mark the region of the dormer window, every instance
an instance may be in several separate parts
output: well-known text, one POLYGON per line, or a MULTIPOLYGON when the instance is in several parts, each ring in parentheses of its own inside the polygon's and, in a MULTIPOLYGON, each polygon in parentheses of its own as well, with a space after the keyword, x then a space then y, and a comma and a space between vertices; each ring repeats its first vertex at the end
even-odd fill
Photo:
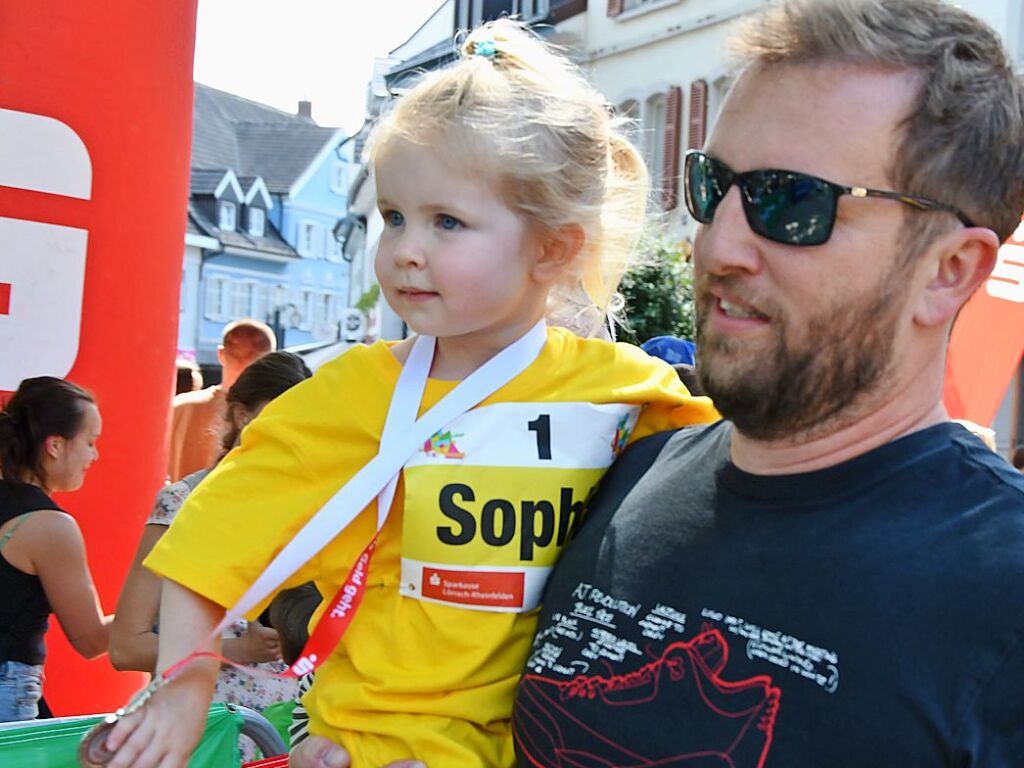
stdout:
POLYGON ((263 237, 265 233, 265 212, 260 208, 248 207, 248 225, 247 229, 249 234, 254 237, 263 237))
POLYGON ((221 230, 234 231, 237 225, 237 207, 233 202, 221 200, 219 204, 218 225, 221 230))

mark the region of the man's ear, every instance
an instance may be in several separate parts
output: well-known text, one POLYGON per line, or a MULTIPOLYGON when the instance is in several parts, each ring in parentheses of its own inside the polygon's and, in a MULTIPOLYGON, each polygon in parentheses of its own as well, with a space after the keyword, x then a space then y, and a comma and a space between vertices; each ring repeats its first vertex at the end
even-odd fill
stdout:
POLYGON ((531 273, 535 280, 544 284, 553 284, 558 282, 574 267, 576 259, 585 244, 586 236, 583 227, 577 224, 573 224, 546 231, 538 236, 538 252, 531 273))
POLYGON ((219 364, 223 367, 225 363, 225 353, 223 345, 218 345, 217 350, 217 356, 219 364))
POLYGON ((940 326, 952 321, 956 314, 988 276, 995 265, 1000 244, 997 235, 990 229, 979 227, 971 227, 954 230, 939 238, 931 247, 925 257, 928 271, 924 288, 918 298, 918 304, 914 314, 915 321, 924 326, 940 326))

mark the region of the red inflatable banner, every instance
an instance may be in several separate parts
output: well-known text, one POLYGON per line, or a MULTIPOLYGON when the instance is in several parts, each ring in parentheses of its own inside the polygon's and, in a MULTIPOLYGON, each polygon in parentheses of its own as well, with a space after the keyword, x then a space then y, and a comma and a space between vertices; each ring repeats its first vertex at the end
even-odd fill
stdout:
POLYGON ((961 311, 952 332, 947 359, 944 398, 946 407, 952 417, 967 419, 986 426, 991 425, 1024 353, 1024 220, 1021 225, 1000 250, 996 266, 988 279, 961 311))
MULTIPOLYGON (((13 390, 22 378, 40 375, 65 376, 95 393, 104 419, 99 461, 90 469, 82 489, 59 500, 79 521, 104 610, 112 612, 146 516, 166 473, 164 439, 172 390, 188 181, 196 0, 107 0, 97 3, 78 0, 3 0, 0 11, 0 391, 13 390)), ((76 656, 55 625, 48 634, 45 696, 56 715, 110 711, 141 685, 141 675, 114 673, 106 656, 89 663, 76 656)))

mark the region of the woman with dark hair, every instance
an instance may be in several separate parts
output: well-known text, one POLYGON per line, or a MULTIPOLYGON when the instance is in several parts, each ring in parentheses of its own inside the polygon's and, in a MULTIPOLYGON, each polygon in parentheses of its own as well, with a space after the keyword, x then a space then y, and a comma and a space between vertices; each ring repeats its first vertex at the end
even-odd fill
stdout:
MULTIPOLYGON (((117 669, 153 672, 157 659, 158 635, 155 630, 160 602, 161 580, 140 564, 166 530, 189 494, 211 472, 212 467, 194 473, 162 489, 157 496, 155 507, 147 523, 130 571, 122 589, 112 630, 110 647, 111 661, 117 669)), ((291 387, 309 377, 311 372, 299 356, 286 352, 272 352, 251 363, 232 386, 226 397, 227 408, 220 460, 238 444, 242 430, 273 399, 291 387)), ((264 666, 276 672, 283 671, 278 633, 258 622, 239 622, 224 639, 222 653, 236 663, 264 666)), ((218 678, 215 701, 240 704, 259 711, 272 703, 294 697, 296 681, 246 677, 226 665, 218 678)))
POLYGON ((103 424, 93 396, 73 383, 54 377, 26 378, 0 412, 0 722, 37 718, 42 690, 45 642, 49 613, 55 613, 72 646, 87 660, 107 652, 110 617, 103 615, 88 567, 83 538, 77 523, 50 498, 51 493, 74 491, 82 485, 86 471, 98 457, 96 445, 103 424))

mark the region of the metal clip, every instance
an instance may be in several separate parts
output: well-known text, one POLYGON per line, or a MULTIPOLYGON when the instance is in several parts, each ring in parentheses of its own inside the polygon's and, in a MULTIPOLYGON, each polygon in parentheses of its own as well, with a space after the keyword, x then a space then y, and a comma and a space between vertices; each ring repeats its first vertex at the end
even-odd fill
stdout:
POLYGON ((125 706, 108 715, 101 721, 95 725, 83 736, 78 748, 78 760, 81 768, 101 768, 109 763, 116 754, 106 748, 106 739, 113 727, 123 718, 142 708, 150 699, 154 693, 168 683, 169 679, 161 675, 153 678, 148 685, 136 693, 125 706))

